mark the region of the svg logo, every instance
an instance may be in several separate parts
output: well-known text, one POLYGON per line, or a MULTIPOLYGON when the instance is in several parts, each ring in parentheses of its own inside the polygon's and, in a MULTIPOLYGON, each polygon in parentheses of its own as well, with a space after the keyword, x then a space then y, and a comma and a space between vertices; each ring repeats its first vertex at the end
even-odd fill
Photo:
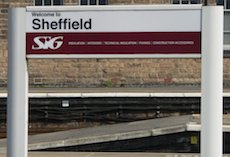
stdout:
POLYGON ((43 50, 41 49, 45 50, 50 49, 55 50, 61 47, 63 43, 63 36, 52 37, 50 36, 37 36, 39 37, 35 37, 33 40, 35 44, 36 45, 32 45, 32 50, 43 50))

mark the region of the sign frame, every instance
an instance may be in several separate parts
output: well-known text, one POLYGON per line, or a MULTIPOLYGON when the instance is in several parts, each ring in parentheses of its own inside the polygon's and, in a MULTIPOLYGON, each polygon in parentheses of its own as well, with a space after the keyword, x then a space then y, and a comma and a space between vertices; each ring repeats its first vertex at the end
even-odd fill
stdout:
MULTIPOLYGON (((223 6, 204 6, 202 9, 202 50, 202 55, 200 55, 202 63, 201 81, 202 85, 201 90, 202 95, 201 108, 201 157, 220 157, 223 153, 223 130, 222 126, 223 108, 223 31, 223 6)), ((7 157, 28 157, 28 76, 26 48, 26 8, 10 8, 8 14, 8 24, 9 28, 8 41, 8 87, 7 110, 7 157)), ((63 7, 50 7, 53 9, 61 10, 63 7)), ((168 56, 158 56, 161 58, 171 58, 168 56)), ((190 5, 179 6, 182 7, 189 8, 190 5)), ((180 7, 172 5, 171 7, 175 8, 180 7)), ((145 9, 149 9, 154 6, 149 6, 145 9)), ((164 8, 170 8, 167 4, 164 8)), ((175 57, 183 58, 183 56, 177 56, 175 57)), ((48 8, 41 8, 41 11, 45 9, 48 8)), ((128 6, 124 6, 125 9, 128 6)), ((38 9, 36 6, 34 9, 38 9)), ((70 7, 71 9, 76 7, 70 7)), ((151 56, 147 57, 151 59, 151 56)), ((111 6, 107 8, 113 7, 111 6)))

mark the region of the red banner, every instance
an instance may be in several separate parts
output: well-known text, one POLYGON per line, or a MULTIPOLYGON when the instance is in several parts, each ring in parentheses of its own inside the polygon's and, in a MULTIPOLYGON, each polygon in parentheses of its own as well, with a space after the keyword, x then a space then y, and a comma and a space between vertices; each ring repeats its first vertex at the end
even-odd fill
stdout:
POLYGON ((101 33, 89 32, 91 33, 26 33, 26 43, 27 55, 34 54, 47 54, 51 55, 64 54, 119 54, 117 55, 126 54, 201 54, 201 32, 119 32, 109 33, 105 32, 101 33))

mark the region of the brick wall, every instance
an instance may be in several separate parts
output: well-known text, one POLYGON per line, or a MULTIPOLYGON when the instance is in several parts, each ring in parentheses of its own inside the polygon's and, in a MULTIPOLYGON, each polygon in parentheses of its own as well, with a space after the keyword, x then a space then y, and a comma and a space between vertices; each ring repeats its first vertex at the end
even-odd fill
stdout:
POLYGON ((45 86, 48 87, 53 87, 57 86, 66 87, 148 87, 162 85, 185 84, 199 84, 200 80, 200 60, 188 59, 182 59, 115 59, 74 59, 70 60, 57 60, 50 62, 50 60, 29 60, 30 81, 31 85, 41 87, 45 86))
MULTIPOLYGON (((200 59, 67 59, 63 60, 57 59, 45 59, 43 60, 33 59, 28 60, 29 70, 29 77, 30 87, 147 87, 183 85, 200 85, 200 59)), ((6 8, 10 7, 32 5, 32 0, 0 0, 0 46, 0 87, 7 87, 7 43, 6 39, 7 25, 7 12, 6 8)), ((109 0, 109 4, 141 4, 164 3, 169 3, 171 0, 109 0)), ((227 87, 230 83, 230 59, 226 58, 224 61, 224 80, 227 87)), ((65 0, 66 5, 74 5, 78 3, 78 0, 65 0)))

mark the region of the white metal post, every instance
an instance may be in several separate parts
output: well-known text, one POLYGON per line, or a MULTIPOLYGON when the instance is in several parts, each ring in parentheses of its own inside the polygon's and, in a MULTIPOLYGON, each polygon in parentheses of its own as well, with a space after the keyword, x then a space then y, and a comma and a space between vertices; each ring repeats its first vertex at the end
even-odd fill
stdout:
POLYGON ((223 135, 222 131, 223 97, 223 7, 219 6, 204 6, 202 10, 202 64, 201 89, 202 93, 201 108, 201 157, 221 157, 223 152, 223 135))
POLYGON ((26 26, 25 8, 10 8, 8 14, 8 73, 8 88, 7 111, 7 157, 27 157, 28 151, 28 74, 27 69, 26 54, 25 50, 26 44, 25 32, 26 26))

